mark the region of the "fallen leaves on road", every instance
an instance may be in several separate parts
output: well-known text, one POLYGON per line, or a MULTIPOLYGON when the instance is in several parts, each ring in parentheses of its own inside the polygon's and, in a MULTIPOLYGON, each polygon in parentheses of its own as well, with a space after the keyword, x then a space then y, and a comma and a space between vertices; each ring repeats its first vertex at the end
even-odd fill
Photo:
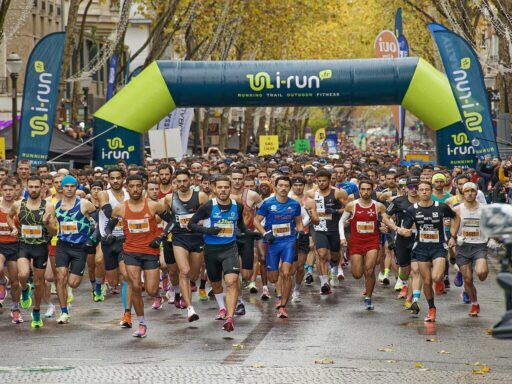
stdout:
POLYGON ((255 363, 251 365, 251 368, 264 368, 264 365, 256 363, 255 363))
POLYGON ((334 364, 334 360, 330 358, 324 358, 316 360, 315 359, 315 364, 334 364))
POLYGON ((385 347, 379 348, 378 351, 383 352, 393 352, 395 351, 393 347, 393 344, 391 344, 385 347))
POLYGON ((451 354, 451 352, 444 350, 442 350, 438 353, 441 354, 451 354))
POLYGON ((415 362, 414 367, 417 368, 422 368, 424 367, 423 363, 419 362, 415 362))
POLYGON ((234 344, 233 343, 232 348, 236 350, 240 350, 244 348, 245 347, 241 344, 234 344))
POLYGON ((425 340, 428 342, 439 342, 439 339, 434 337, 435 338, 431 338, 425 340))
POLYGON ((485 329, 485 331, 487 335, 492 335, 492 328, 489 327, 485 329))
POLYGON ((387 363, 397 363, 397 360, 386 360, 387 363))

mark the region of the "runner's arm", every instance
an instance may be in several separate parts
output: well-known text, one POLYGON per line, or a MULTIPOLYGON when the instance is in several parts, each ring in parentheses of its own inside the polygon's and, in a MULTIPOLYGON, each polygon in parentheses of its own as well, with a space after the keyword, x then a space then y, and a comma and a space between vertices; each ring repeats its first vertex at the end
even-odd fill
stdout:
POLYGON ((345 210, 342 215, 338 224, 340 240, 345 242, 346 243, 344 228, 346 221, 349 220, 352 214, 353 210, 353 205, 354 204, 350 203, 345 207, 345 210))
POLYGON ((107 218, 108 219, 112 218, 112 214, 113 210, 111 205, 109 202, 108 193, 105 191, 101 191, 98 193, 98 197, 99 205, 101 209, 107 218))
POLYGON ((309 199, 306 203, 306 208, 311 220, 311 223, 317 225, 320 221, 316 208, 316 204, 313 199, 309 199))
POLYGON ((198 209, 193 215, 191 219, 189 220, 188 227, 192 232, 206 234, 210 234, 214 235, 219 233, 221 229, 216 229, 212 231, 215 228, 209 228, 199 224, 199 221, 207 219, 211 216, 213 205, 212 201, 210 201, 201 205, 198 209))
POLYGON ((55 236, 57 233, 57 229, 55 213, 55 208, 53 204, 46 204, 45 209, 45 213, 43 219, 43 223, 46 227, 48 231, 48 232, 51 236, 55 236))

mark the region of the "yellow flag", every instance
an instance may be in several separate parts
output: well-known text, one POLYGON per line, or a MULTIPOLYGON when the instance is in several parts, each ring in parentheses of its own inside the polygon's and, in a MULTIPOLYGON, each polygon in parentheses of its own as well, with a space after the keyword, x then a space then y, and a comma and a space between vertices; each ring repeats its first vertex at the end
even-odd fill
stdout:
POLYGON ((5 146, 5 137, 0 137, 0 159, 4 160, 6 159, 5 146))
POLYGON ((274 154, 278 151, 279 147, 279 136, 277 135, 263 135, 259 137, 259 151, 258 156, 270 155, 274 154))
POLYGON ((323 147, 323 145, 325 141, 326 135, 325 128, 319 128, 315 133, 315 154, 318 156, 324 154, 325 154, 325 150, 323 147))

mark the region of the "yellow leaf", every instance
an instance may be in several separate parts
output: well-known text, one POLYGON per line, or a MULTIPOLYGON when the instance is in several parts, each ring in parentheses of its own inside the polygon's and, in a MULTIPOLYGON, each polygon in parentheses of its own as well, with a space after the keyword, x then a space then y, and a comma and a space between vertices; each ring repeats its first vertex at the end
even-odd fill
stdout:
POLYGON ((394 352, 394 349, 392 348, 387 347, 385 348, 379 348, 378 351, 383 352, 394 352))
POLYGON ((254 364, 253 365, 252 363, 251 368, 264 368, 264 365, 256 363, 254 364))
POLYGON ((476 375, 484 374, 485 373, 481 370, 479 369, 475 369, 471 372, 476 375))
POLYGON ((429 342, 439 342, 439 339, 437 338, 430 338, 425 341, 429 342))
POLYGON ((480 370, 485 373, 489 373, 491 370, 491 368, 487 366, 483 366, 480 370))
POLYGON ((333 364, 334 362, 334 360, 330 358, 323 358, 321 359, 315 360, 315 364, 333 364))
POLYGON ((397 360, 386 360, 387 363, 397 363, 397 360))
POLYGON ((423 363, 419 362, 415 362, 415 368, 422 368, 424 367, 423 363))
POLYGON ((450 354, 450 352, 445 350, 442 350, 438 353, 441 354, 450 354))
POLYGON ((241 344, 234 344, 232 345, 233 349, 240 350, 244 348, 245 347, 241 344))
POLYGON ((491 335, 492 333, 492 328, 489 327, 485 329, 486 334, 491 335))

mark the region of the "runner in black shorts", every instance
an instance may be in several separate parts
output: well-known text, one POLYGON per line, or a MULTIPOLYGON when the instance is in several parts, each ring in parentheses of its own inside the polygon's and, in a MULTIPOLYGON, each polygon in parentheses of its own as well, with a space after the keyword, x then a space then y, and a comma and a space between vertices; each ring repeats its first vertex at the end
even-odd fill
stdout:
MULTIPOLYGON (((406 212, 406 216, 403 221, 402 228, 397 228, 397 233, 405 237, 412 236, 412 224, 416 226, 416 235, 412 253, 412 269, 419 272, 423 281, 423 290, 429 305, 429 310, 424 322, 435 322, 436 316, 436 308, 434 302, 434 295, 431 283, 442 281, 444 277, 445 262, 447 255, 447 248, 455 246, 460 217, 446 204, 432 201, 432 183, 425 181, 418 183, 419 202, 409 207, 406 212), (443 222, 445 218, 451 218, 450 232, 451 236, 449 240, 445 237, 443 222)), ((420 291, 413 291, 413 301, 417 302, 420 296, 420 291)))

